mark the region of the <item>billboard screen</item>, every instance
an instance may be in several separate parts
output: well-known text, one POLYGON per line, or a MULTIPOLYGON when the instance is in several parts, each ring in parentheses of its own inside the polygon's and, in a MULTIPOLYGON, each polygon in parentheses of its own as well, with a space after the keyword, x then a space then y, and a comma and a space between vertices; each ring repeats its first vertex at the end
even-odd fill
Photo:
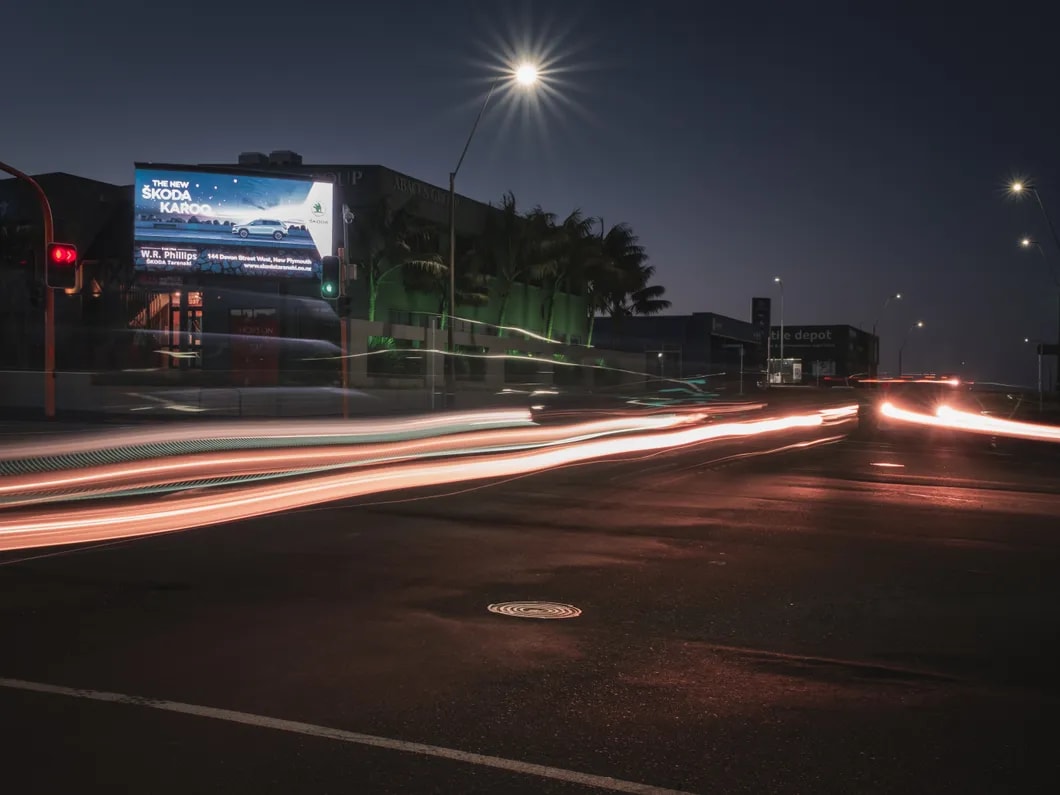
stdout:
POLYGON ((228 173, 190 167, 137 165, 135 175, 134 220, 134 263, 137 271, 172 273, 198 273, 282 277, 319 277, 322 256, 333 254, 332 214, 334 185, 307 177, 228 173))

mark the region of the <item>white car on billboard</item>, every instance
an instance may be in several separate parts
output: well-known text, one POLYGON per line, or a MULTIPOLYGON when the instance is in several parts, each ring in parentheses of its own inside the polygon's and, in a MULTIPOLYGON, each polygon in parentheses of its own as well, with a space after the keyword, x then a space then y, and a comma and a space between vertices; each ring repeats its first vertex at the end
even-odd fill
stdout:
POLYGON ((246 223, 234 225, 231 232, 244 239, 252 236, 257 237, 270 237, 278 241, 287 236, 288 232, 288 225, 278 220, 264 219, 256 219, 246 223))

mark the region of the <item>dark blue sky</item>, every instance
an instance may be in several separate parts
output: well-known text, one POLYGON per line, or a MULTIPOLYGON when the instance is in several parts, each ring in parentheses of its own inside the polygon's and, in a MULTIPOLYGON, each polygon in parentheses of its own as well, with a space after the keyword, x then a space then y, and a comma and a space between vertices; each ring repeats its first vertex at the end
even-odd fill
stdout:
POLYGON ((1029 233, 1060 263, 1035 204, 1006 201, 1002 188, 1010 174, 1029 175, 1060 221, 1060 113, 1057 102, 1060 62, 1043 4, 995 6, 988 15, 965 3, 955 15, 921 4, 853 12, 842 4, 657 2, 514 2, 407 0, 379 3, 180 2, 38 0, 6 16, 1 36, 6 60, 0 157, 32 173, 61 170, 110 181, 131 182, 133 161, 225 162, 246 150, 295 149, 309 162, 379 163, 442 186, 455 162, 491 74, 510 52, 540 55, 550 64, 548 87, 531 103, 499 102, 485 117, 460 175, 459 192, 489 201, 512 189, 523 207, 539 204, 560 214, 578 207, 610 224, 627 220, 640 235, 678 312, 712 311, 747 318, 752 294, 775 294, 773 276, 786 280, 786 322, 872 324, 887 293, 900 289, 907 297, 881 317, 885 367, 894 367, 898 341, 916 318, 928 324, 906 347, 906 369, 964 370, 970 377, 1032 381, 1036 362, 1023 336, 1056 338, 1057 295, 1039 254, 1018 249, 1017 239, 1029 233))

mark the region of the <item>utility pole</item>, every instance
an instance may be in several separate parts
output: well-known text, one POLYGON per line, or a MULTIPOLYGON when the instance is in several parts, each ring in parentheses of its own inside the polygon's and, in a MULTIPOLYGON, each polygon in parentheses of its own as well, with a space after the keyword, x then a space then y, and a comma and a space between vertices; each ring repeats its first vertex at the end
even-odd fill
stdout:
MULTIPOLYGON (((55 335, 55 291, 47 286, 46 282, 43 278, 45 290, 44 367, 44 409, 46 418, 54 419, 56 412, 55 335)), ((0 161, 0 170, 4 171, 30 186, 37 198, 42 211, 44 239, 43 256, 47 257, 50 244, 54 242, 54 223, 50 203, 43 189, 32 177, 0 161)))

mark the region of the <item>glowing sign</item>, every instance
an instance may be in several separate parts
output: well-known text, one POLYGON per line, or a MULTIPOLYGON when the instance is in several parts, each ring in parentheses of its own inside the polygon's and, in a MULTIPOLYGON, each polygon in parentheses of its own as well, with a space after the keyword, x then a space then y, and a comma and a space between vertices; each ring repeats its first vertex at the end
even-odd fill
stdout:
POLYGON ((134 215, 134 261, 137 271, 180 273, 204 273, 292 277, 319 277, 322 257, 333 254, 333 185, 307 176, 274 176, 251 173, 222 172, 191 167, 137 165, 135 178, 134 215))

